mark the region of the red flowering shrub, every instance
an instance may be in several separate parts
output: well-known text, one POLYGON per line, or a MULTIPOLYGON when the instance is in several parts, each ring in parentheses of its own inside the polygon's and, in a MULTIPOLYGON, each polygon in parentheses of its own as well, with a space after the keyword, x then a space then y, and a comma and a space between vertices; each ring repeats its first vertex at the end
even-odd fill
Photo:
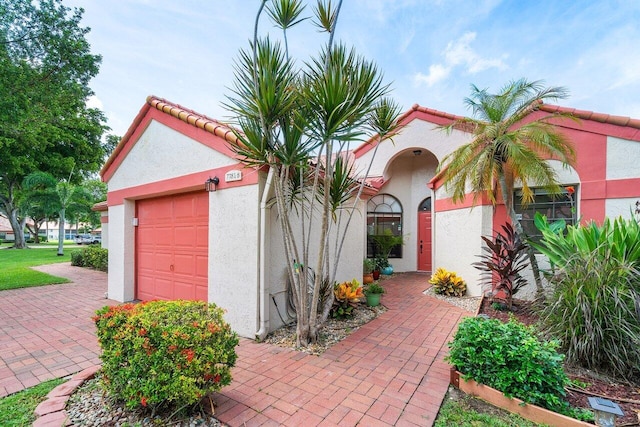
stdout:
POLYGON ((127 304, 99 309, 94 319, 101 348, 103 384, 109 394, 125 402, 128 408, 146 407, 152 409, 165 408, 177 408, 198 403, 202 397, 231 383, 231 370, 236 360, 235 347, 238 343, 237 335, 223 319, 223 310, 213 304, 191 301, 153 301, 139 304, 127 304))

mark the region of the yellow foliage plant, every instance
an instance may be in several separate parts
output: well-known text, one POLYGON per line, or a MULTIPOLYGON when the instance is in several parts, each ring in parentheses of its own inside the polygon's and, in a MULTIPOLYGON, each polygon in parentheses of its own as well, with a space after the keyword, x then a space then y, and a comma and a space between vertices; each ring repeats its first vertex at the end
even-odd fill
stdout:
POLYGON ((454 272, 448 271, 443 268, 438 268, 432 276, 429 282, 433 285, 435 293, 444 295, 462 297, 466 292, 467 287, 465 281, 454 272))

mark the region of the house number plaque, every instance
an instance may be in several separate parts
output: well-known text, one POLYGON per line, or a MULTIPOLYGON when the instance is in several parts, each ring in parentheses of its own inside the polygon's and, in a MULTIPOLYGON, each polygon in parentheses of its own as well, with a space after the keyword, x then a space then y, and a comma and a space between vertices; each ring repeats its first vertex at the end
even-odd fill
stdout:
POLYGON ((242 180, 242 172, 239 170, 231 170, 225 173, 225 182, 229 182, 238 181, 242 180))

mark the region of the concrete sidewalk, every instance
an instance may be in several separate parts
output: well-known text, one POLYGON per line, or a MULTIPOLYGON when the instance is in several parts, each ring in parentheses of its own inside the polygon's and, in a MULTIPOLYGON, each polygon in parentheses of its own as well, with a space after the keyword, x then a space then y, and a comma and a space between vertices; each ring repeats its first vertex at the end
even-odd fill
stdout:
POLYGON ((91 318, 96 310, 106 305, 113 305, 118 303, 104 298, 107 288, 107 277, 106 273, 78 267, 71 267, 69 262, 42 266, 35 269, 54 275, 70 279, 72 283, 8 290, 0 292, 0 398, 50 379, 63 377, 99 363, 99 348, 95 334, 95 328, 91 318))

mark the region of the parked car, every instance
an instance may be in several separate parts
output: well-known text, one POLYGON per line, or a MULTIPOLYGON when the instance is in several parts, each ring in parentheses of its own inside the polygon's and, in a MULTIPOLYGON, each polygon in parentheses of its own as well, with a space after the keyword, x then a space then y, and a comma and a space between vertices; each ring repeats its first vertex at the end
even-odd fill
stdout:
POLYGON ((101 236, 99 235, 83 234, 79 235, 76 235, 74 239, 77 244, 100 244, 101 242, 101 236))

